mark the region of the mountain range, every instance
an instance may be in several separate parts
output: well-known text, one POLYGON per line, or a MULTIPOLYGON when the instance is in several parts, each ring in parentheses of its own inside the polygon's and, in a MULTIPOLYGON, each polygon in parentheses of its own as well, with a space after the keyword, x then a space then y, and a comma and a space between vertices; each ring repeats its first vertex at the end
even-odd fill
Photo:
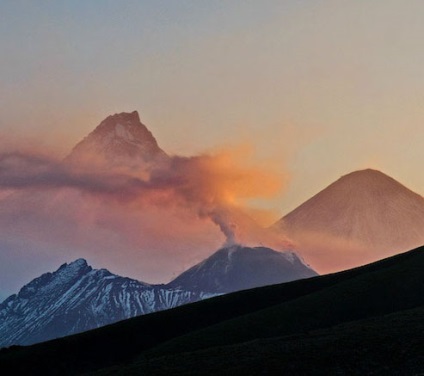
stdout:
MULTIPOLYGON (((204 353, 226 365, 218 351, 259 353, 258 359, 268 360, 255 343, 274 352, 274 346, 287 348, 285 356, 293 355, 297 335, 311 347, 298 350, 308 358, 321 341, 332 343, 335 353, 339 350, 328 331, 309 336, 309 330, 322 330, 354 320, 359 322, 345 330, 361 337, 360 327, 369 325, 370 316, 382 316, 382 331, 392 338, 393 321, 409 322, 408 309, 418 309, 422 306, 421 250, 366 267, 315 279, 316 274, 339 271, 377 260, 424 244, 424 198, 380 171, 368 169, 345 175, 272 225, 272 231, 293 246, 281 253, 263 246, 249 247, 239 244, 229 244, 198 264, 185 271, 168 284, 154 285, 115 275, 104 269, 92 269, 83 258, 61 266, 58 270, 35 279, 0 304, 0 346, 28 345, 91 330, 120 321, 116 326, 108 326, 103 330, 73 338, 82 338, 81 347, 96 355, 90 360, 73 347, 81 364, 76 366, 86 371, 114 365, 114 361, 133 361, 128 370, 151 369, 150 358, 157 364, 177 361, 175 354, 184 349, 187 366, 199 367, 195 357, 204 353), (306 279, 292 284, 247 291, 222 297, 218 296, 243 290, 292 281, 306 279), (135 328, 142 338, 137 338, 124 329, 131 340, 124 339, 114 328, 135 328), (111 333, 114 340, 126 342, 119 350, 99 333, 111 333), (100 349, 93 349, 89 338, 94 338, 100 349), (154 312, 139 321, 134 317, 154 312), (386 314, 400 315, 387 320, 386 314), (174 342, 162 346, 168 339, 174 342), (170 327, 171 323, 180 327, 170 327)), ((170 158, 159 146, 153 135, 141 122, 137 112, 110 115, 91 133, 77 145, 62 163, 70 168, 87 164, 100 167, 99 171, 144 170, 147 176, 153 167, 169 164, 170 158)), ((13 214, 17 203, 25 201, 25 207, 38 208, 49 217, 53 212, 67 207, 70 194, 79 203, 87 202, 83 193, 68 191, 53 198, 49 193, 39 192, 35 195, 16 194, 1 202, 1 206, 13 214)), ((0 359, 23 369, 28 365, 16 365, 14 359, 27 359, 25 354, 37 354, 51 351, 48 343, 43 347, 31 347, 27 350, 2 350, 0 359)), ((340 328, 335 327, 335 338, 343 338, 352 347, 340 328)), ((60 352, 59 358, 67 365, 68 358, 60 352)), ((244 372, 249 368, 249 362, 243 357, 244 372)), ((412 322, 423 312, 413 311, 412 322)), ((54 360, 54 369, 66 373, 54 360)), ((59 346, 69 346, 68 339, 63 339, 59 346)), ((293 363, 294 370, 303 370, 299 364, 293 363)))
POLYGON ((0 347, 20 344, 27 345, 77 333, 100 327, 121 320, 171 308, 229 292, 305 278, 318 275, 291 252, 279 252, 263 247, 251 248, 236 246, 221 249, 204 261, 185 272, 167 285, 152 285, 112 274, 106 269, 92 269, 83 258, 63 265, 56 272, 43 274, 26 285, 16 295, 12 295, 0 304, 0 347))
MULTIPOLYGON (((424 244, 424 198, 379 170, 365 169, 346 174, 280 219, 272 228, 284 239, 315 269, 322 274, 350 268, 378 260, 419 246, 424 244)), ((153 135, 141 121, 137 110, 129 113, 120 113, 109 116, 85 138, 77 144, 65 160, 72 163, 100 162, 110 168, 120 166, 143 168, 148 171, 152 166, 156 166, 169 162, 170 158, 159 146, 153 135)))
POLYGON ((269 286, 228 294, 148 315, 138 317, 84 333, 27 347, 16 347, 0 350, 1 370, 6 374, 61 375, 130 375, 134 374, 163 375, 208 375, 225 374, 244 375, 283 374, 321 375, 338 374, 361 375, 418 375, 424 372, 424 289, 424 247, 365 266, 338 273, 269 286))

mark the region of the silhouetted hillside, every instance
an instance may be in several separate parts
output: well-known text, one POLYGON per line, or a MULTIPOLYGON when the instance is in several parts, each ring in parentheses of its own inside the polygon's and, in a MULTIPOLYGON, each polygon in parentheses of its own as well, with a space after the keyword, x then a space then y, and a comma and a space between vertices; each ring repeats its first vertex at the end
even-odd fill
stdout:
MULTIPOLYGON (((321 353, 329 358, 332 347, 337 350, 335 354, 338 364, 352 367, 352 361, 343 361, 359 355, 363 346, 370 347, 361 357, 363 366, 369 369, 379 369, 393 360, 378 356, 382 346, 392 346, 391 337, 408 338, 413 347, 405 343, 405 356, 411 355, 411 369, 418 370, 420 365, 414 365, 418 350, 414 346, 424 340, 420 329, 413 330, 415 321, 422 316, 422 309, 412 310, 424 307, 424 246, 413 251, 359 268, 335 274, 234 293, 170 310, 140 317, 81 334, 28 347, 0 351, 0 366, 6 373, 57 374, 78 374, 110 367, 126 375, 124 365, 133 371, 145 366, 147 362, 158 366, 146 374, 161 374, 175 363, 168 363, 168 359, 185 359, 198 352, 206 351, 208 362, 214 359, 219 370, 225 369, 223 358, 239 358, 240 370, 246 371, 250 365, 249 355, 263 343, 272 348, 282 337, 288 356, 296 353, 295 348, 305 343, 302 357, 293 357, 292 362, 296 370, 307 358, 318 363, 321 353), (345 336, 338 325, 347 324, 357 339, 346 340, 345 350, 342 340, 345 336), (390 323, 390 314, 399 314, 396 326, 390 323), (376 335, 387 330, 387 341, 376 335), (375 328, 367 335, 367 325, 375 328), (215 355, 220 347, 225 355, 215 355), (306 341, 292 342, 297 337, 306 341)), ((206 361, 195 364, 189 362, 192 374, 203 373, 206 361)), ((285 369, 286 363, 275 356, 270 366, 272 370, 285 369)), ((266 361, 269 352, 259 353, 257 362, 266 361)), ((393 348, 400 350, 396 342, 393 348)), ((401 352, 396 358, 402 357, 401 352)))

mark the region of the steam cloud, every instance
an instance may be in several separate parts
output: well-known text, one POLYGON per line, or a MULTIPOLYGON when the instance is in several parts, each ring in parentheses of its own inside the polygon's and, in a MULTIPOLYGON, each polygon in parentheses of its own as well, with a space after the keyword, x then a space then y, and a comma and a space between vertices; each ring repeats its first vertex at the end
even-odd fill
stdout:
MULTIPOLYGON (((115 272, 135 277, 150 282, 163 282, 208 256, 220 246, 238 243, 254 246, 263 245, 281 250, 289 246, 288 242, 279 235, 261 226, 250 217, 250 200, 269 198, 280 192, 284 182, 284 177, 272 171, 248 163, 248 156, 244 149, 223 150, 215 155, 204 155, 189 157, 175 156, 149 166, 147 175, 145 169, 114 167, 89 163, 68 163, 45 153, 31 152, 10 152, 0 154, 0 270, 1 259, 50 260, 53 266, 77 257, 85 257, 97 267, 109 267, 115 272)), ((25 264, 21 260, 17 265, 25 264)))
POLYGON ((164 206, 178 205, 195 210, 198 216, 209 218, 217 225, 225 236, 227 245, 242 240, 237 232, 244 223, 249 222, 249 232, 257 232, 252 220, 243 219, 241 206, 245 199, 274 195, 281 187, 281 180, 274 175, 259 169, 247 168, 238 166, 230 152, 214 156, 173 157, 152 167, 148 178, 142 178, 132 171, 112 171, 97 169, 93 171, 38 155, 21 153, 10 153, 0 154, 0 189, 27 191, 44 191, 66 189, 74 189, 98 198, 113 200, 123 203, 134 202, 164 206))

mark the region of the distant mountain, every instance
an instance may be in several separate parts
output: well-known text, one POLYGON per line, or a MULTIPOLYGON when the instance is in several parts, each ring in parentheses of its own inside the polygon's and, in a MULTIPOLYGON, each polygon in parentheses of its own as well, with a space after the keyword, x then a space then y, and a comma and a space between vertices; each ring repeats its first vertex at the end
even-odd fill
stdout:
POLYGON ((121 320, 174 307, 229 292, 315 276, 315 272, 303 263, 295 254, 290 252, 280 253, 264 247, 250 248, 239 246, 233 246, 220 250, 204 261, 185 272, 167 285, 150 285, 136 280, 115 275, 104 269, 92 269, 83 258, 62 266, 57 271, 44 274, 23 287, 17 295, 12 295, 0 304, 0 348, 14 344, 26 345, 81 332, 100 327, 121 320))
POLYGON ((129 167, 133 164, 138 163, 150 163, 162 160, 167 158, 167 154, 159 147, 157 142, 152 134, 140 120, 137 110, 130 113, 120 113, 109 116, 104 120, 86 137, 76 145, 70 154, 65 160, 69 162, 106 161, 115 165, 123 164, 129 167))
POLYGON ((400 251, 405 251, 424 244, 424 198, 410 190, 392 178, 379 171, 367 169, 345 175, 285 216, 274 225, 294 242, 307 261, 321 272, 334 271, 338 269, 322 270, 322 265, 330 265, 345 261, 344 269, 392 255, 400 251), (370 251, 374 251, 374 256, 370 256, 370 251))
POLYGON ((16 344, 26 345, 72 334, 103 326, 114 322, 196 301, 212 295, 167 288, 162 286, 154 286, 131 279, 115 275, 104 269, 97 270, 90 267, 85 260, 79 259, 71 263, 62 265, 56 272, 44 274, 23 287, 17 295, 12 295, 0 305, 0 347, 16 344))
POLYGON ((234 245, 219 250, 205 260, 186 271, 167 285, 171 287, 183 289, 188 289, 199 292, 222 293, 227 293, 257 287, 291 281, 315 276, 318 274, 308 266, 293 252, 278 252, 269 248, 261 247, 246 247, 239 245, 234 245))
POLYGON ((29 347, 0 350, 1 371, 6 374, 56 375, 128 375, 137 374, 160 375, 214 375, 223 374, 246 375, 279 375, 283 373, 309 375, 418 375, 424 373, 424 289, 424 247, 368 265, 339 273, 238 292, 128 320, 81 334, 29 347))

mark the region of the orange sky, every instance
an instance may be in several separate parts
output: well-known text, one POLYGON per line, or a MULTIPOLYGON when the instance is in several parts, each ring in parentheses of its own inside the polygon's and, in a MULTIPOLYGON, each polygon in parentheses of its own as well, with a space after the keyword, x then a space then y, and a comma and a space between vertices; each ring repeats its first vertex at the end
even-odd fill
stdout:
POLYGON ((0 43, 4 52, 0 75, 0 95, 2 106, 0 117, 0 136, 13 133, 16 137, 41 138, 51 146, 59 141, 65 153, 110 113, 137 110, 166 152, 189 156, 228 144, 253 141, 258 157, 272 160, 290 173, 292 179, 287 192, 272 204, 283 214, 343 174, 365 167, 379 168, 421 194, 424 190, 424 177, 419 171, 423 156, 422 142, 424 135, 422 102, 424 85, 424 52, 422 48, 424 2, 417 0, 342 1, 303 1, 235 1, 230 4, 185 1, 177 5, 166 2, 128 1, 100 6, 95 2, 79 1, 45 4, 5 2, 0 5, 0 43))
POLYGON ((250 144, 256 165, 269 167, 285 176, 284 189, 270 201, 258 200, 252 202, 260 209, 272 209, 276 217, 283 215, 341 176, 354 170, 370 167, 381 170, 420 194, 424 194, 424 175, 422 171, 424 131, 423 93, 424 87, 422 36, 424 32, 424 3, 420 0, 395 0, 249 1, 216 2, 187 0, 179 2, 126 0, 118 2, 75 1, 47 2, 0 2, 0 45, 2 49, 2 63, 0 67, 0 145, 3 151, 18 145, 25 148, 56 150, 57 154, 64 155, 110 113, 138 110, 143 121, 167 153, 189 156, 242 144, 250 144))

